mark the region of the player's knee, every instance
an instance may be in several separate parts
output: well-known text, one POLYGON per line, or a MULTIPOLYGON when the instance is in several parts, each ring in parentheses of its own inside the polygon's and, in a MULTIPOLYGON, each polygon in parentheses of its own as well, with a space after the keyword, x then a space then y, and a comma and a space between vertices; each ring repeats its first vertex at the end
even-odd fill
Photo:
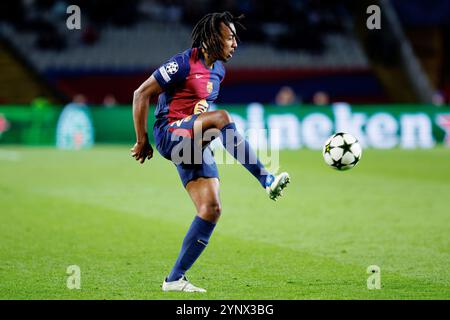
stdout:
POLYGON ((219 218, 221 214, 222 209, 220 204, 216 202, 212 202, 214 203, 209 203, 202 205, 199 209, 199 215, 209 221, 217 221, 219 218))
POLYGON ((217 110, 218 118, 218 128, 220 129, 233 121, 230 115, 227 111, 223 110, 217 110))

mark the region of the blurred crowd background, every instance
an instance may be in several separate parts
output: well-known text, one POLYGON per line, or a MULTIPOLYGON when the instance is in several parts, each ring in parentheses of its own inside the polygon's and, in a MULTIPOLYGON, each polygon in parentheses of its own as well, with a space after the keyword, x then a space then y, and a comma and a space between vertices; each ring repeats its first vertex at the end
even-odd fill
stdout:
POLYGON ((338 101, 363 104, 380 103, 425 103, 444 105, 450 102, 449 31, 450 2, 443 0, 422 1, 418 0, 367 1, 295 0, 262 1, 252 0, 139 0, 117 1, 95 0, 26 0, 10 1, 0 1, 0 103, 28 103, 36 97, 44 97, 55 103, 64 103, 75 100, 110 106, 131 103, 132 93, 157 67, 173 55, 190 47, 190 33, 195 23, 206 13, 228 10, 236 15, 244 14, 246 30, 239 30, 241 41, 236 54, 227 66, 227 74, 217 103, 247 103, 255 101, 282 105, 308 103, 324 105, 338 101), (380 5, 382 11, 381 30, 370 30, 366 28, 367 7, 372 4, 380 5), (68 5, 77 4, 81 10, 81 30, 69 30, 66 25, 68 5))

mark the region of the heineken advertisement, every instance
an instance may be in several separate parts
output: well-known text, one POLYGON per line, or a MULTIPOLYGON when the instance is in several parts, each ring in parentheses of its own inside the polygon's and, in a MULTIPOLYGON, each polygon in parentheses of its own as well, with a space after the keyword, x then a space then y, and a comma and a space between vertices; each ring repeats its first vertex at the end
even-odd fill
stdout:
POLYGON ((345 103, 337 103, 329 107, 298 106, 282 107, 264 106, 257 103, 249 105, 245 108, 228 108, 239 128, 246 133, 251 143, 256 147, 266 143, 275 149, 296 149, 303 148, 320 149, 329 136, 337 132, 348 132, 357 137, 363 147, 379 148, 386 149, 398 147, 407 149, 420 148, 431 148, 440 143, 450 146, 450 109, 438 109, 433 106, 351 106, 345 103), (259 129, 267 129, 267 135, 259 133, 256 138, 254 133, 259 129))
MULTIPOLYGON (((309 105, 297 105, 284 107, 255 103, 248 105, 220 106, 210 106, 213 108, 223 108, 230 112, 239 129, 245 134, 254 147, 268 146, 273 149, 298 149, 303 148, 320 149, 327 138, 335 132, 347 132, 356 136, 364 148, 403 148, 407 149, 420 148, 431 148, 437 145, 450 146, 450 106, 439 107, 424 105, 351 105, 344 103, 336 103, 331 106, 321 107, 309 105)), ((63 108, 53 106, 39 109, 22 106, 0 106, 0 143, 33 144, 56 145, 57 141, 61 148, 78 148, 96 143, 122 143, 132 145, 135 141, 131 105, 111 108, 99 106, 91 106, 88 114, 79 108, 70 116, 62 114, 63 108)), ((152 126, 154 121, 153 108, 150 109, 148 125, 152 126)))

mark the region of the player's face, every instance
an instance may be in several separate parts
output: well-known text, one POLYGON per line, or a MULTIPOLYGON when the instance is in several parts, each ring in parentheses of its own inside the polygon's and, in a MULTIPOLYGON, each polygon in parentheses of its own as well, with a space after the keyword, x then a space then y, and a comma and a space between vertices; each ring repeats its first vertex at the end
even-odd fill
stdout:
POLYGON ((226 62, 227 61, 231 58, 234 52, 237 47, 237 43, 235 35, 236 31, 235 27, 233 23, 231 23, 229 27, 223 23, 221 23, 221 32, 223 40, 223 55, 222 53, 223 58, 222 60, 226 62))

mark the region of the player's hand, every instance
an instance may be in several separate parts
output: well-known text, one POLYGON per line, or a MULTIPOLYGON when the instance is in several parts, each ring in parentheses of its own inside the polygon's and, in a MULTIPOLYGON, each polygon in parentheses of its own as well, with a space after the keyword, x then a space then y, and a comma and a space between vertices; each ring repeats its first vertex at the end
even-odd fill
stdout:
POLYGON ((153 156, 153 149, 149 142, 148 138, 141 142, 136 142, 132 149, 131 150, 131 156, 133 157, 142 164, 143 163, 144 163, 146 159, 150 160, 153 156))

